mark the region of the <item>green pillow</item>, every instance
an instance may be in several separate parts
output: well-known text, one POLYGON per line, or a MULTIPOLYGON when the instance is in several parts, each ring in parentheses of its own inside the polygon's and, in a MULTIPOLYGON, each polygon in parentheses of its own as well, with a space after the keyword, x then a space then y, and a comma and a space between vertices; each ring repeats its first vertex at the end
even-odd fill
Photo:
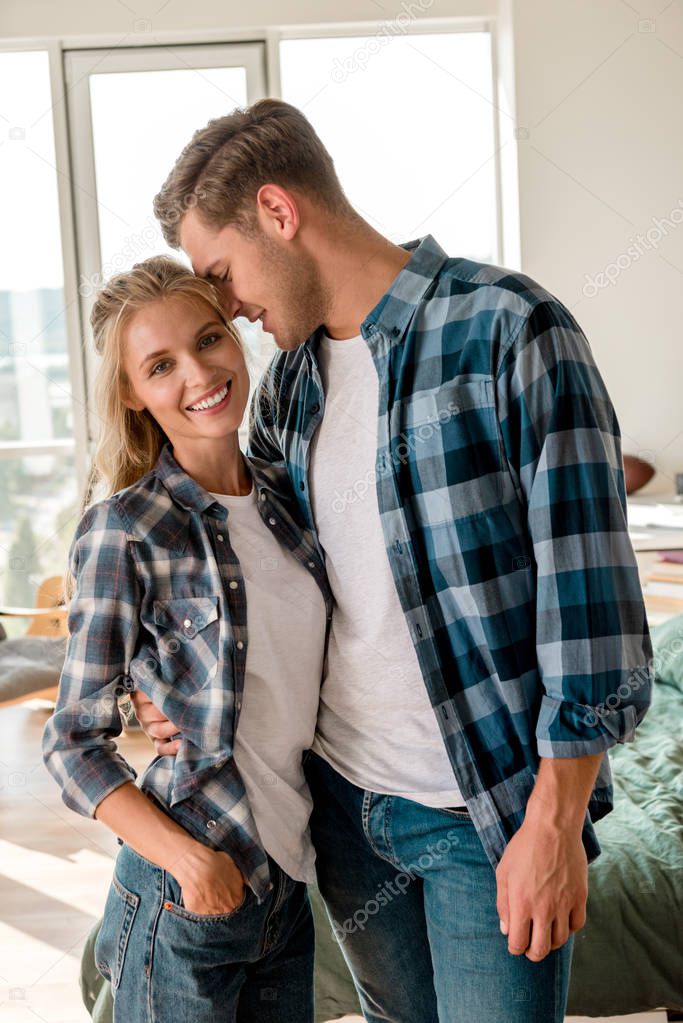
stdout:
POLYGON ((663 683, 671 686, 683 693, 683 614, 678 614, 662 623, 650 628, 653 646, 655 674, 657 682, 663 683))

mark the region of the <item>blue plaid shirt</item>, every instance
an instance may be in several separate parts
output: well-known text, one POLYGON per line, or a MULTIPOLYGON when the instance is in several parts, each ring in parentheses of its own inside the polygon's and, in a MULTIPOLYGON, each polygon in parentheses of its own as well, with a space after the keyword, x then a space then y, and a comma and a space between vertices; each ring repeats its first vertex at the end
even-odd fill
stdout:
MULTIPOLYGON (((143 691, 178 728, 182 739, 179 755, 156 757, 142 776, 139 786, 160 801, 172 818, 205 844, 229 852, 259 899, 270 886, 268 864, 232 753, 242 700, 248 642, 245 585, 237 558, 230 545, 228 511, 181 469, 166 444, 153 471, 128 488, 88 509, 78 526, 69 557, 77 588, 69 609, 69 637, 56 708, 43 733, 43 753, 46 765, 61 787, 65 805, 92 818, 99 803, 114 789, 137 778, 134 770, 117 752, 112 737, 122 733, 119 699, 135 689, 143 691)), ((274 470, 251 459, 250 467, 259 498, 257 504, 265 525, 312 575, 324 595, 329 622, 333 602, 320 555, 312 537, 297 525, 286 498, 274 486, 274 470)), ((252 635, 263 624, 250 621, 252 635)))
MULTIPOLYGON (((361 330, 380 378, 375 483, 387 555, 426 686, 458 784, 493 868, 521 823, 541 758, 581 757, 630 740, 650 701, 652 652, 634 553, 628 535, 620 433, 615 412, 585 337, 572 315, 557 299, 523 274, 461 258, 450 259, 430 236, 404 246, 413 254, 390 288, 362 323, 361 330)), ((302 347, 275 355, 252 401, 250 450, 289 478, 304 522, 314 531, 308 476, 310 444, 324 414, 325 396, 316 358, 320 329, 302 347)), ((601 852, 592 823, 613 809, 610 763, 605 755, 588 807, 582 836, 590 862, 601 852)))

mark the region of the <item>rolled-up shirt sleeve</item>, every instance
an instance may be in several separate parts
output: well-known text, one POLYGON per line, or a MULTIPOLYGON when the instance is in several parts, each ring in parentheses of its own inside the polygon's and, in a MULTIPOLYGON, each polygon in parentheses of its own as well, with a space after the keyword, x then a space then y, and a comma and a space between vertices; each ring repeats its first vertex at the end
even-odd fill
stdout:
POLYGON ((652 650, 635 556, 629 536, 620 431, 614 409, 583 332, 564 305, 549 296, 538 303, 502 346, 497 373, 497 400, 504 450, 528 523, 537 577, 536 620, 536 655, 543 691, 536 727, 538 754, 542 757, 574 757, 600 753, 616 743, 630 742, 651 701, 652 650))
POLYGON ((128 669, 137 641, 140 603, 139 587, 126 529, 112 501, 105 501, 89 509, 80 522, 70 550, 70 567, 75 580, 75 591, 69 607, 68 622, 69 636, 55 711, 45 727, 43 738, 43 755, 46 766, 61 787, 63 800, 69 807, 85 816, 93 817, 98 804, 114 789, 136 778, 136 772, 117 752, 113 738, 123 731, 117 697, 125 695, 128 669))

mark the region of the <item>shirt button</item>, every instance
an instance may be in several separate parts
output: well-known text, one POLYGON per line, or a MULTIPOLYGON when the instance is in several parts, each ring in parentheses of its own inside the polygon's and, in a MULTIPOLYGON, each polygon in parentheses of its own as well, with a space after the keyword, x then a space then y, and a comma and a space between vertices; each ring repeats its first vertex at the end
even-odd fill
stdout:
POLYGON ((237 710, 240 710, 242 705, 242 701, 240 697, 236 698, 235 705, 237 710))
POLYGON ((311 405, 309 410, 311 415, 316 415, 319 411, 321 406, 317 403, 315 403, 311 405))
POLYGON ((261 491, 259 496, 261 501, 265 501, 266 499, 266 495, 264 491, 261 491))
POLYGON ((206 825, 207 829, 215 829, 218 823, 214 820, 209 820, 206 825))
POLYGON ((184 620, 184 624, 183 622, 185 628, 190 628, 192 624, 191 618, 190 620, 189 618, 184 620))
POLYGON ((269 524, 272 526, 276 525, 276 520, 274 517, 270 517, 269 520, 269 524))
POLYGON ((232 589, 237 589, 238 587, 238 582, 234 580, 230 581, 229 586, 232 589))
POLYGON ((244 646, 244 644, 241 640, 236 643, 237 649, 242 650, 244 646))
POLYGON ((308 567, 312 569, 314 569, 316 566, 314 561, 309 561, 308 563, 308 567))
POLYGON ((217 539, 219 542, 223 542, 224 538, 222 534, 218 534, 217 537, 217 539))

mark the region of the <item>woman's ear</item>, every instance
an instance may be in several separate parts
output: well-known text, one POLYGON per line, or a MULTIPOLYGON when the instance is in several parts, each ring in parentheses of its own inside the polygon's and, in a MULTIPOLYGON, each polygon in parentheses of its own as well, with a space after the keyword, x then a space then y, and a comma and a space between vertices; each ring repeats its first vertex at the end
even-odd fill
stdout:
POLYGON ((123 397, 122 401, 125 406, 131 410, 140 412, 144 410, 145 406, 143 402, 137 401, 131 398, 123 397))

